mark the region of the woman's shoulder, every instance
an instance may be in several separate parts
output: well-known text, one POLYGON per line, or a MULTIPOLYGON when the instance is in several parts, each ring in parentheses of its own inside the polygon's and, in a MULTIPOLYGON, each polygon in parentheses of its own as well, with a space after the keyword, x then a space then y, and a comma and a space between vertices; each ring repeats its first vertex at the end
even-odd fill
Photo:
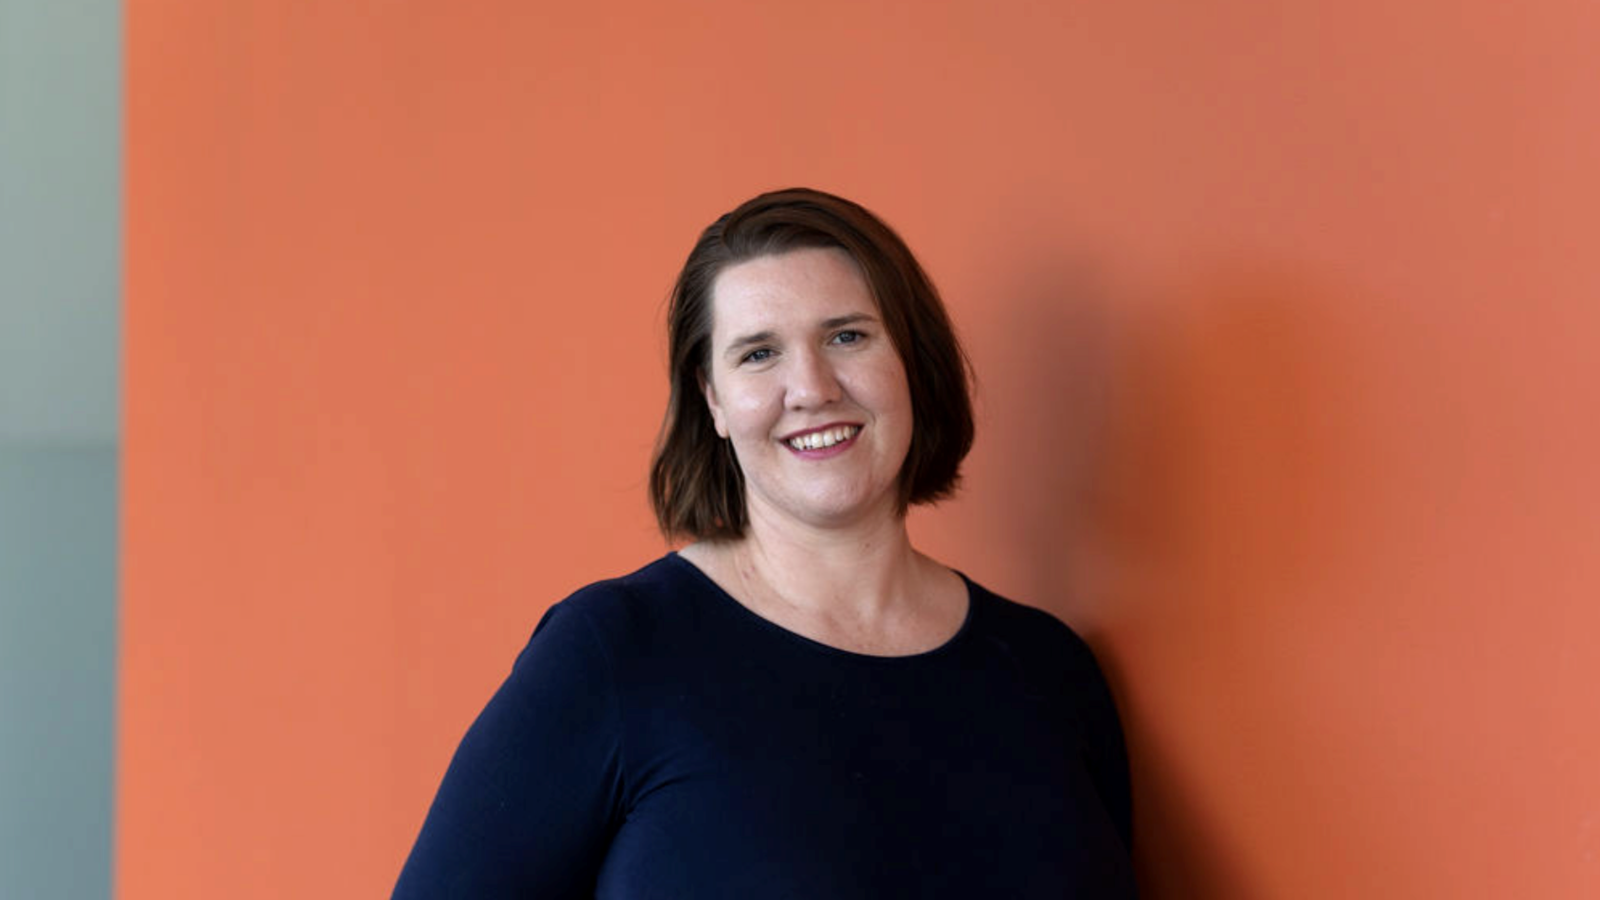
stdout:
POLYGON ((1008 598, 986 588, 963 573, 959 573, 969 586, 973 602, 982 613, 984 632, 1022 653, 1034 656, 1098 668, 1094 654, 1088 642, 1067 622, 1048 610, 1008 598))
POLYGON ((584 620, 605 643, 625 642, 659 632, 689 614, 687 607, 697 588, 688 564, 669 553, 627 574, 595 581, 579 588, 551 606, 540 621, 536 634, 553 620, 584 620))
POLYGON ((675 554, 668 553, 629 573, 595 581, 578 588, 561 601, 560 605, 602 609, 612 606, 656 600, 671 592, 679 576, 674 562, 675 554))

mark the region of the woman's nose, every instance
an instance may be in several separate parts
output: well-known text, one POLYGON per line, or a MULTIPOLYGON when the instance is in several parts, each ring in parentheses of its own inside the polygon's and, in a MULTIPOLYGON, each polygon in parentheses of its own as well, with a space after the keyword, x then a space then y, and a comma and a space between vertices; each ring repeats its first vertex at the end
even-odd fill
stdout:
POLYGON ((787 392, 786 401, 790 409, 804 409, 818 407, 839 400, 842 396, 842 389, 836 374, 827 359, 820 352, 804 352, 793 356, 787 392))

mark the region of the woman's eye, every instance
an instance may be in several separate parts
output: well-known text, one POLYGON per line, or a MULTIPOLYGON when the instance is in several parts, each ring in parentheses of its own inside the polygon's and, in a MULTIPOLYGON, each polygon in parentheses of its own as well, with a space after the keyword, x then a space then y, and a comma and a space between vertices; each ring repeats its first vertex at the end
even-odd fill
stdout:
POLYGON ((771 357, 773 351, 769 348, 759 348, 749 352, 742 358, 741 362, 761 362, 771 357))
POLYGON ((844 344, 856 343, 865 337, 860 331, 847 330, 837 333, 833 339, 833 343, 844 344))

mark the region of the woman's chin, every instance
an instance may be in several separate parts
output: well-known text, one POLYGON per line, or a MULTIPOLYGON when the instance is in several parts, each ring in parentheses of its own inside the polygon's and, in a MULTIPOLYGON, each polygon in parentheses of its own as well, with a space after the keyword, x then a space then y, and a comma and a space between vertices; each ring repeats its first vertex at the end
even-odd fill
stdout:
POLYGON ((897 518, 892 496, 873 496, 858 492, 840 492, 810 496, 799 502, 776 504, 751 502, 749 512, 752 524, 762 520, 772 524, 789 523, 820 530, 852 529, 876 523, 892 521, 897 518))

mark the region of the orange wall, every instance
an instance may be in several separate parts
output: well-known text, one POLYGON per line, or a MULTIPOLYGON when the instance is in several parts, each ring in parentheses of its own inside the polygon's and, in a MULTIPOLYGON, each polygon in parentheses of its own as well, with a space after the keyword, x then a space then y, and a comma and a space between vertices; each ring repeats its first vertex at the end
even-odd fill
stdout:
POLYGON ((122 900, 383 896, 391 884, 454 745, 546 606, 583 582, 630 569, 661 552, 643 497, 644 471, 664 394, 661 303, 698 228, 754 191, 801 182, 855 196, 896 223, 942 285, 980 373, 982 424, 963 497, 914 520, 925 546, 1002 592, 1056 610, 1093 640, 1119 691, 1135 763, 1139 868, 1151 898, 1592 897, 1600 893, 1600 532, 1597 214, 1600 192, 1594 4, 1450 2, 816 3, 284 3, 271 0, 129 2, 124 568, 117 883, 122 900))

